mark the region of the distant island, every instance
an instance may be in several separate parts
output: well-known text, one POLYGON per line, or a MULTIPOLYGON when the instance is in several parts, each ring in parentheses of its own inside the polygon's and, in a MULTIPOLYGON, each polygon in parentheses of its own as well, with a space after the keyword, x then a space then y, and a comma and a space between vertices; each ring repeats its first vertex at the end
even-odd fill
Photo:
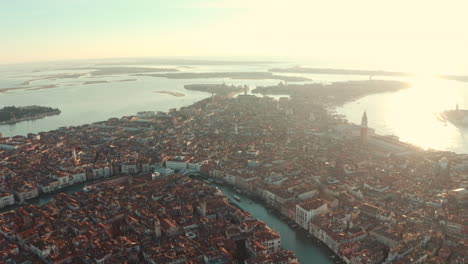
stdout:
MULTIPOLYGON (((391 76, 398 77, 413 76, 416 74, 405 72, 384 71, 378 70, 359 70, 341 69, 319 68, 297 67, 292 67, 290 68, 273 68, 269 70, 269 72, 276 73, 293 73, 324 74, 347 75, 351 75, 374 76, 391 76)), ((458 81, 463 82, 468 82, 468 76, 460 75, 440 75, 436 77, 439 77, 445 79, 458 81)))
POLYGON ((236 93, 241 92, 249 88, 241 85, 237 86, 231 85, 227 85, 223 83, 224 84, 195 84, 185 85, 184 88, 188 90, 198 91, 212 93, 220 95, 226 95, 230 93, 236 93))
POLYGON ((356 70, 340 69, 318 68, 294 67, 290 68, 274 68, 269 70, 270 72, 289 73, 302 73, 325 74, 349 75, 379 76, 410 76, 410 73, 400 72, 385 71, 375 70, 356 70))
POLYGON ((242 79, 254 79, 258 80, 273 79, 285 81, 290 82, 295 82, 310 81, 309 78, 293 76, 289 76, 275 75, 270 72, 207 72, 203 73, 185 72, 186 73, 180 72, 182 73, 171 73, 149 74, 135 74, 138 76, 144 76, 159 77, 171 79, 191 79, 214 78, 219 78, 242 79))
POLYGON ((156 93, 166 94, 178 97, 182 97, 186 95, 185 94, 171 91, 153 91, 156 93))
POLYGON ((468 110, 460 109, 459 109, 458 105, 457 105, 455 110, 447 110, 441 113, 441 116, 443 120, 451 122, 453 125, 461 127, 468 127, 468 110))
POLYGON ((81 83, 84 85, 93 84, 108 83, 110 82, 106 80, 99 80, 97 81, 88 81, 81 83))
POLYGON ((277 85, 271 86, 259 86, 251 92, 267 95, 270 94, 286 94, 292 97, 300 98, 306 100, 322 100, 326 98, 326 101, 336 104, 342 104, 349 101, 352 101, 364 96, 377 93, 392 92, 411 87, 408 83, 398 81, 380 80, 368 80, 364 81, 354 81, 336 82, 328 84, 315 83, 311 84, 290 84, 286 85, 281 82, 277 85))
POLYGON ((137 79, 123 79, 121 80, 111 80, 113 81, 105 80, 88 81, 83 82, 82 85, 95 84, 109 83, 122 82, 128 82, 137 81, 137 79))
POLYGON ((176 72, 179 70, 172 68, 160 68, 140 67, 91 67, 87 68, 81 68, 82 69, 88 69, 93 70, 90 74, 94 76, 109 75, 130 74, 140 73, 155 72, 176 72))
POLYGON ((445 76, 441 76, 441 77, 446 79, 458 81, 463 82, 468 82, 468 76, 451 75, 443 75, 445 76))
POLYGON ((55 115, 59 115, 61 112, 59 109, 50 107, 39 106, 33 105, 35 106, 24 106, 20 107, 12 106, 7 106, 1 109, 0 110, 0 124, 12 124, 28 120, 40 119, 49 116, 55 115))

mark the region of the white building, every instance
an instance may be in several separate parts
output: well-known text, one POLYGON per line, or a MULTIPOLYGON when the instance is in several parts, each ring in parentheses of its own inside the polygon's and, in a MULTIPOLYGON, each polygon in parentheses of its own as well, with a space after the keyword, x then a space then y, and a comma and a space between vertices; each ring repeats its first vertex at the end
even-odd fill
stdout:
POLYGON ((174 174, 174 170, 173 170, 169 168, 158 168, 154 170, 155 173, 159 173, 161 177, 164 177, 169 176, 173 174, 174 174))
POLYGON ((69 177, 71 178, 70 180, 71 184, 74 184, 84 182, 86 181, 86 173, 84 172, 80 172, 78 173, 73 174, 69 177))
POLYGON ((188 167, 188 163, 193 159, 192 157, 184 156, 175 156, 167 160, 166 161, 166 168, 169 168, 175 170, 180 170, 187 169, 188 167))
POLYGON ((255 232, 253 236, 247 240, 246 241, 246 246, 249 246, 248 243, 257 242, 264 246, 266 249, 268 254, 270 254, 278 251, 281 250, 281 236, 272 230, 268 227, 265 227, 265 230, 259 231, 260 232, 255 232))
POLYGON ((121 164, 121 173, 124 174, 135 174, 139 172, 138 168, 136 164, 121 164))
POLYGON ((14 195, 10 193, 6 193, 0 192, 0 208, 3 208, 14 204, 15 202, 14 195))
POLYGON ((27 182, 24 182, 22 186, 15 188, 13 193, 17 198, 17 200, 22 201, 23 201, 37 197, 39 194, 38 188, 35 186, 27 182))
POLYGON ((328 209, 327 201, 320 199, 314 199, 316 200, 309 201, 305 203, 299 204, 296 205, 296 223, 303 228, 307 230, 308 230, 309 226, 309 222, 316 216, 322 213, 325 213, 328 209))

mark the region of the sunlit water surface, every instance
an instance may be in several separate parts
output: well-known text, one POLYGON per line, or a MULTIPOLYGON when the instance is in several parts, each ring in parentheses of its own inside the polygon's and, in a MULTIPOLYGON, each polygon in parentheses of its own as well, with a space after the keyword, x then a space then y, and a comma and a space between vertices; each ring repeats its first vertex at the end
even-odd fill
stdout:
POLYGON ((364 109, 368 112, 369 126, 375 129, 377 133, 396 135, 403 141, 412 143, 426 149, 446 150, 461 153, 468 153, 468 128, 457 127, 448 122, 441 121, 438 114, 445 110, 454 109, 458 102, 460 108, 468 109, 468 83, 447 80, 428 77, 412 77, 405 80, 411 83, 411 88, 397 92, 371 95, 349 103, 337 108, 337 112, 344 115, 352 122, 359 123, 364 109))

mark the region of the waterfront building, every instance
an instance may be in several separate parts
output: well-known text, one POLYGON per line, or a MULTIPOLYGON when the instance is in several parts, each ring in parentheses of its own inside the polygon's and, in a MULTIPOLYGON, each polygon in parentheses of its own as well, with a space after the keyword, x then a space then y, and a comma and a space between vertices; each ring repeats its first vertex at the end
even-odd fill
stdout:
POLYGON ((13 191, 14 195, 15 195, 17 200, 21 202, 37 197, 39 195, 39 191, 36 185, 32 183, 24 181, 25 182, 19 183, 19 184, 13 191))
POLYGON ((328 210, 328 206, 327 201, 326 201, 322 199, 317 199, 313 200, 310 200, 296 205, 296 223, 303 228, 307 230, 309 229, 309 223, 312 219, 318 215, 327 211, 328 210))
POLYGON ((166 163, 166 168, 169 168, 175 170, 175 171, 180 170, 184 170, 188 168, 188 164, 193 158, 188 156, 184 156, 178 155, 179 156, 168 157, 168 158, 165 163, 166 163))

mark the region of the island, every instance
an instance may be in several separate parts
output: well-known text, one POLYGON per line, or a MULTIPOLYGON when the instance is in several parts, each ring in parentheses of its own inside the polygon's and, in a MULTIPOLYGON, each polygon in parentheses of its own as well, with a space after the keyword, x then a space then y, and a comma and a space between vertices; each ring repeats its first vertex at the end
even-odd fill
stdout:
POLYGON ((109 83, 122 82, 128 82, 137 81, 137 79, 123 79, 121 80, 111 80, 113 81, 105 80, 88 81, 83 82, 82 85, 95 84, 109 83))
POLYGON ((145 76, 158 77, 172 79, 194 79, 217 78, 242 79, 249 80, 258 80, 273 79, 285 81, 290 82, 297 82, 310 81, 310 79, 305 77, 275 75, 270 72, 207 72, 203 73, 187 72, 182 72, 180 73, 169 73, 147 74, 135 74, 138 76, 145 76))
POLYGON ((171 91, 153 91, 156 93, 166 94, 171 95, 177 97, 181 97, 185 96, 185 94, 171 91))
POLYGON ((83 68, 85 69, 89 69, 93 70, 90 74, 94 76, 109 75, 131 74, 139 73, 158 72, 176 72, 179 70, 172 68, 159 68, 139 67, 96 67, 92 68, 83 68))
MULTIPOLYGON (((374 76, 384 76, 401 77, 414 76, 414 73, 404 72, 385 71, 379 70, 362 70, 342 69, 320 68, 315 68, 301 67, 295 66, 297 67, 283 68, 273 68, 269 70, 269 72, 276 73, 288 73, 311 74, 324 74, 345 75, 349 75, 374 76)), ((468 82, 468 76, 464 75, 440 75, 437 77, 445 79, 458 81, 463 82, 468 82)))
POLYGON ((76 79, 81 77, 86 76, 86 73, 60 73, 58 74, 53 74, 36 77, 36 78, 24 81, 25 82, 20 83, 20 85, 31 85, 33 82, 38 81, 50 80, 67 79, 76 79))
POLYGON ((468 76, 454 75, 445 75, 441 76, 441 78, 445 78, 445 79, 458 81, 463 82, 468 82, 468 76))
POLYGON ((109 81, 105 80, 100 80, 96 81, 87 81, 82 83, 83 85, 94 84, 109 83, 109 81))
POLYGON ((467 127, 468 125, 468 110, 464 109, 459 109, 458 104, 457 104, 455 110, 447 110, 441 113, 441 116, 444 121, 448 121, 452 123, 454 125, 458 127, 467 127))
POLYGON ((0 109, 0 124, 12 124, 28 120, 40 119, 49 116, 55 115, 59 115, 61 112, 59 109, 50 107, 38 106, 34 105, 32 106, 24 106, 20 107, 12 106, 6 106, 0 109))
POLYGON ((410 76, 410 73, 375 70, 358 70, 340 69, 318 68, 296 67, 289 68, 275 68, 268 70, 271 72, 292 73, 327 74, 350 75, 359 75, 380 76, 410 76))
POLYGON ((353 81, 337 82, 326 84, 319 83, 305 84, 285 84, 281 82, 277 85, 271 86, 259 86, 252 91, 254 93, 266 95, 271 94, 286 94, 298 98, 309 100, 315 100, 318 98, 327 98, 327 102, 337 105, 352 101, 364 96, 371 94, 396 91, 411 87, 408 83, 398 81, 384 80, 367 80, 365 81, 353 81))
POLYGON ((60 87, 56 84, 49 84, 47 85, 43 85, 24 87, 16 87, 2 88, 0 89, 0 93, 12 91, 17 90, 38 90, 54 88, 60 87))
POLYGON ((232 93, 238 93, 243 91, 248 88, 247 86, 243 86, 241 85, 237 86, 231 85, 230 86, 223 83, 224 84, 195 84, 185 85, 184 88, 188 90, 198 91, 212 93, 219 95, 226 95, 232 93))

